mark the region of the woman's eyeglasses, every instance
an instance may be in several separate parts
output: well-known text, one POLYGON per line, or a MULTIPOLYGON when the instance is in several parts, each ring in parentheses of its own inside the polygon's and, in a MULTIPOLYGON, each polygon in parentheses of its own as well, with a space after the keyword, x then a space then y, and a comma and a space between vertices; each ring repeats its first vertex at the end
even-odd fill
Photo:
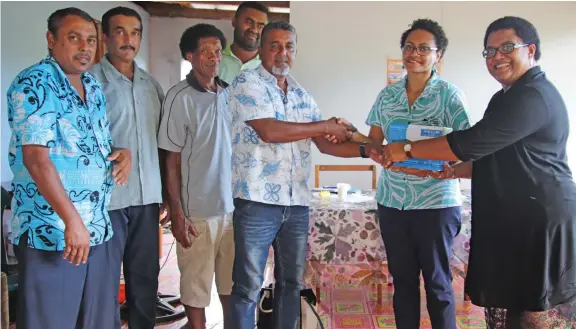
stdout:
POLYGON ((429 54, 432 50, 438 50, 438 48, 434 48, 426 46, 422 46, 414 47, 413 45, 407 44, 408 45, 404 45, 401 49, 404 54, 410 54, 414 52, 414 49, 420 55, 425 55, 429 54))
POLYGON ((522 44, 506 43, 497 48, 489 47, 485 49, 482 53, 483 57, 487 59, 491 58, 495 56, 498 51, 502 54, 507 54, 513 52, 515 49, 530 45, 528 44, 522 44))

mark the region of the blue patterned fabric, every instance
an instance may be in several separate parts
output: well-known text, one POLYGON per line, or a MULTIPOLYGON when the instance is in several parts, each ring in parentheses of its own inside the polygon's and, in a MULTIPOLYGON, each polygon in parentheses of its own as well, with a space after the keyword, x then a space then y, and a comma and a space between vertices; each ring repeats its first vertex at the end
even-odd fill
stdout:
POLYGON ((12 202, 13 219, 12 226, 13 238, 12 242, 17 245, 22 234, 28 232, 27 246, 35 249, 60 251, 65 249, 64 233, 65 225, 63 221, 40 193, 37 186, 23 163, 22 146, 27 145, 41 145, 49 148, 49 156, 59 175, 64 188, 90 233, 92 246, 100 244, 110 239, 113 233, 106 207, 109 203, 113 182, 111 175, 112 162, 105 160, 111 153, 112 144, 106 112, 106 101, 100 85, 89 72, 82 74, 86 103, 84 103, 62 70, 52 57, 48 57, 21 72, 12 83, 7 92, 8 106, 8 118, 12 134, 9 150, 9 163, 14 176, 12 184, 14 195, 12 202))
MULTIPOLYGON (((391 122, 449 127, 459 131, 470 127, 464 96, 458 88, 444 80, 434 73, 427 83, 423 92, 410 109, 405 86, 407 81, 407 77, 395 84, 385 87, 378 96, 366 121, 367 125, 380 127, 386 139, 391 122)), ((458 180, 440 180, 432 178, 424 178, 399 172, 395 172, 388 170, 382 170, 378 185, 376 198, 378 203, 386 207, 408 210, 421 209, 434 209, 451 207, 461 205, 461 201, 458 180)))
POLYGON ((295 81, 291 76, 287 76, 288 86, 286 95, 278 86, 276 78, 260 65, 259 68, 243 70, 236 78, 230 87, 229 107, 233 117, 232 131, 233 149, 232 163, 233 175, 233 197, 270 204, 289 206, 299 205, 309 206, 310 193, 308 183, 311 171, 311 139, 288 143, 265 143, 246 121, 268 118, 284 121, 302 123, 321 121, 321 114, 312 96, 295 81))

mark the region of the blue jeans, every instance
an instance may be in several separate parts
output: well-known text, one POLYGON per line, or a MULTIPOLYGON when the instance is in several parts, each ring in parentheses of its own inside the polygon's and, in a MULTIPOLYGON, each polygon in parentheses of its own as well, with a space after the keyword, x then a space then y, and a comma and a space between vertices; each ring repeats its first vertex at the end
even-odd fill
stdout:
POLYGON ((295 329, 300 311, 300 291, 303 286, 302 279, 305 267, 306 250, 309 225, 309 208, 302 206, 277 206, 239 199, 234 200, 235 209, 233 219, 235 246, 235 258, 233 272, 233 279, 234 283, 230 300, 230 323, 236 329, 253 329, 255 325, 255 312, 264 278, 264 272, 270 246, 274 248, 275 271, 274 308, 274 329, 295 329))

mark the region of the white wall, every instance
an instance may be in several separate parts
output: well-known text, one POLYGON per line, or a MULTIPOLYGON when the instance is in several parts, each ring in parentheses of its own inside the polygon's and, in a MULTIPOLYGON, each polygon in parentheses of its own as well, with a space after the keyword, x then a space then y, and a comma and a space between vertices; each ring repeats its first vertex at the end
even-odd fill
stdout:
MULTIPOLYGON (((365 119, 378 93, 385 86, 386 56, 400 58, 399 41, 400 35, 414 19, 427 17, 437 20, 444 26, 450 42, 443 65, 443 76, 461 88, 467 95, 472 122, 480 120, 491 95, 500 88, 487 72, 481 54, 484 32, 490 22, 503 15, 516 15, 526 18, 535 24, 542 40, 542 67, 563 95, 573 122, 569 150, 569 161, 576 174, 576 80, 572 79, 576 72, 572 57, 576 50, 576 2, 502 2, 498 3, 484 2, 330 2, 330 14, 326 13, 326 2, 293 1, 291 5, 291 22, 298 29, 298 57, 292 74, 312 93, 327 118, 334 116, 346 117, 366 133, 365 119)), ((122 4, 138 9, 144 20, 145 37, 137 61, 157 78, 165 91, 180 80, 180 56, 178 45, 181 35, 187 27, 201 22, 215 25, 224 32, 229 43, 233 39, 233 29, 229 20, 200 20, 180 18, 151 18, 137 6, 123 2, 1 2, 2 139, 2 182, 13 177, 7 163, 7 149, 10 133, 5 114, 7 88, 16 74, 22 69, 37 61, 46 54, 45 30, 47 17, 53 10, 74 4, 98 18, 109 8, 122 4)), ((356 185, 366 186, 370 180, 367 176, 324 173, 321 183, 332 184, 339 180, 353 181, 356 185)), ((337 158, 321 154, 316 150, 313 155, 313 164, 370 163, 370 160, 337 158)))
POLYGON ((165 18, 151 17, 150 22, 150 39, 153 45, 150 50, 150 70, 165 91, 177 83, 181 81, 180 64, 182 60, 179 49, 179 44, 182 33, 189 27, 199 23, 212 24, 221 30, 224 34, 229 44, 233 41, 233 28, 230 20, 207 20, 180 18, 165 18))
MULTIPOLYGON (((481 54, 484 33, 490 22, 502 16, 511 15, 521 16, 531 21, 538 29, 542 43, 542 68, 559 89, 569 109, 572 123, 572 132, 568 150, 572 171, 576 173, 576 67, 572 64, 576 48, 576 2, 442 2, 330 2, 330 14, 326 13, 326 2, 307 2, 293 1, 291 5, 290 21, 298 31, 298 53, 293 73, 300 83, 312 93, 326 118, 337 116, 347 118, 367 134, 368 128, 364 122, 379 91, 386 85, 386 57, 401 58, 399 41, 401 34, 415 18, 430 18, 436 20, 444 27, 450 42, 443 65, 443 76, 463 90, 467 97, 471 119, 474 123, 481 118, 490 98, 500 87, 487 71, 481 54)), ((315 150, 313 164, 371 163, 368 159, 341 159, 322 154, 315 150)), ((365 186, 369 181, 356 175, 331 175, 327 172, 320 182, 330 184, 344 180, 365 186)))
MULTIPOLYGON (((329 2, 330 13, 326 12, 327 2, 301 1, 292 1, 290 19, 298 32, 298 54, 293 74, 314 96, 326 118, 338 116, 347 118, 367 133, 364 121, 379 91, 386 85, 386 57, 400 58, 399 41, 401 34, 415 18, 431 18, 439 21, 446 31, 450 42, 443 65, 443 76, 466 92, 472 122, 477 122, 482 116, 490 98, 500 87, 487 72, 481 53, 484 33, 489 23, 503 15, 516 15, 530 20, 538 29, 542 42, 542 67, 561 92, 569 109, 573 124, 569 147, 569 159, 572 169, 576 172, 576 80, 572 79, 576 72, 572 57, 576 50, 576 2, 501 2, 497 4, 487 2, 329 2)), ((213 24, 224 32, 229 42, 232 42, 233 30, 229 20, 198 20, 179 18, 153 18, 151 20, 151 71, 165 89, 180 81, 180 57, 178 46, 180 36, 186 28, 200 22, 213 24)), ((340 180, 351 181, 360 186, 367 186, 370 181, 368 175, 322 173, 321 184, 333 184, 340 180)), ((320 154, 316 149, 313 155, 313 164, 372 163, 368 160, 356 159, 342 159, 320 154)))
POLYGON ((142 68, 147 69, 149 65, 149 15, 135 4, 128 2, 90 1, 68 2, 55 1, 13 2, 2 1, 0 5, 1 11, 1 123, 1 182, 11 180, 13 176, 8 164, 8 147, 11 134, 7 119, 7 113, 6 92, 12 81, 19 72, 44 58, 47 54, 47 45, 45 35, 47 28, 47 20, 50 14, 59 9, 74 6, 87 12, 96 19, 101 20, 102 15, 108 10, 117 6, 125 6, 137 10, 143 19, 144 33, 140 51, 136 61, 142 68))

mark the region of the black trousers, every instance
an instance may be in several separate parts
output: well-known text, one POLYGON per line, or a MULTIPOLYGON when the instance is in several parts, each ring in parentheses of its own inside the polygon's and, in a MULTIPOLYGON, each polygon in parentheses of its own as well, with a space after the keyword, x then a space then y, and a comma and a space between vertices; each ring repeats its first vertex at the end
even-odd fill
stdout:
POLYGON ((428 311, 433 329, 456 329, 455 306, 450 261, 454 237, 459 233, 461 222, 461 211, 460 207, 437 209, 413 210, 399 210, 378 205, 380 225, 389 265, 389 270, 394 279, 394 290, 393 302, 396 324, 398 329, 417 329, 420 325, 420 272, 424 278, 428 311))
POLYGON ((109 212, 111 218, 114 234, 110 241, 114 244, 113 255, 114 260, 113 273, 116 286, 116 299, 115 324, 114 328, 119 329, 121 325, 118 297, 121 267, 123 263, 123 269, 126 291, 126 299, 129 309, 128 325, 130 329, 153 329, 155 325, 157 292, 158 292, 159 258, 159 239, 158 235, 159 223, 159 204, 129 207, 109 212))

